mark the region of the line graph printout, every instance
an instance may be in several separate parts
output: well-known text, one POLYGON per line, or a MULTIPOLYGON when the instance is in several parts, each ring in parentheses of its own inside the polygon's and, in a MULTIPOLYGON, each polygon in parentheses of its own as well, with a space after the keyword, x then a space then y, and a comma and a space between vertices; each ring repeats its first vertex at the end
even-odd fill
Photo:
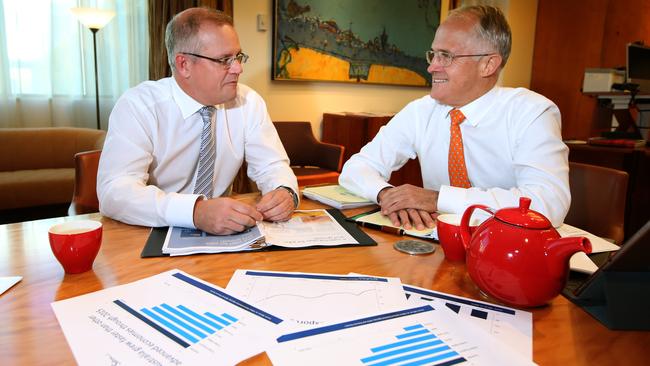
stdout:
POLYGON ((405 284, 403 288, 409 302, 412 306, 430 304, 437 309, 442 308, 448 310, 481 328, 527 358, 531 360, 533 355, 532 338, 532 313, 508 307, 495 305, 489 303, 452 295, 405 284))
POLYGON ((363 276, 299 273, 295 272, 281 272, 237 270, 230 279, 227 290, 247 301, 269 310, 300 327, 312 327, 327 322, 333 322, 379 312, 403 308, 407 304, 399 278, 382 278, 363 276))
POLYGON ((468 322, 459 322, 452 313, 436 310, 429 305, 425 305, 348 321, 286 334, 278 338, 275 346, 266 351, 273 364, 284 365, 364 365, 369 366, 392 365, 532 365, 532 362, 468 322))
POLYGON ((172 270, 139 281, 52 303, 52 307, 78 364, 85 365, 193 365, 199 364, 231 365, 264 351, 274 340, 280 332, 282 319, 231 295, 227 291, 177 270, 172 270))

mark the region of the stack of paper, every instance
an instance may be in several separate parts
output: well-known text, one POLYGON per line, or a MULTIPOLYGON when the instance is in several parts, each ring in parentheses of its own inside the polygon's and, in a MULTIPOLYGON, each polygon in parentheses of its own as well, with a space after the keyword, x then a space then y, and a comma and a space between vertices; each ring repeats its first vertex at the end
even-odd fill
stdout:
POLYGON ((307 187, 302 190, 303 196, 309 198, 339 209, 344 209, 355 208, 375 204, 373 202, 356 195, 339 185, 325 185, 323 186, 307 187))
POLYGON ((146 279, 66 300, 55 302, 52 306, 78 364, 152 364, 169 365, 192 364, 234 364, 265 350, 274 364, 289 365, 390 365, 394 364, 431 365, 472 364, 477 365, 532 365, 532 315, 527 312, 406 285, 397 278, 384 278, 354 274, 342 275, 312 273, 236 270, 225 290, 178 270, 172 270, 146 279))
POLYGON ((246 301, 274 312, 294 326, 295 330, 278 337, 275 345, 266 351, 274 364, 291 365, 325 365, 340 364, 381 365, 403 364, 424 365, 452 364, 517 365, 532 364, 532 313, 405 285, 397 278, 386 278, 351 274, 346 276, 322 274, 236 270, 226 289, 246 301))

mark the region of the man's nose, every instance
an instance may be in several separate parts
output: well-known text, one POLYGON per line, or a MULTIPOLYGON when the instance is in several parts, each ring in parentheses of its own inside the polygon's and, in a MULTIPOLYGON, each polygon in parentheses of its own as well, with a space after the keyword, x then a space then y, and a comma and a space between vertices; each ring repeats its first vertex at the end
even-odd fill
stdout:
POLYGON ((427 72, 431 74, 435 72, 438 72, 443 70, 445 68, 438 63, 434 60, 433 61, 427 68, 427 72))
POLYGON ((229 69, 229 73, 241 74, 243 71, 243 67, 242 63, 235 59, 232 64, 231 64, 229 69))

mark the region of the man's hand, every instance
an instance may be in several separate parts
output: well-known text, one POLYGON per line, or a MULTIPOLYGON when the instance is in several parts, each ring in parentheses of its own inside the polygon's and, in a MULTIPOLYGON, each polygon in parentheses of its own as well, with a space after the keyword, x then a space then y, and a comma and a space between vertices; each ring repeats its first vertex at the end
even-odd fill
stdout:
POLYGON ((407 184, 402 186, 385 188, 378 195, 378 200, 381 207, 381 213, 389 217, 394 226, 402 226, 407 229, 412 229, 413 225, 417 230, 422 230, 426 227, 431 228, 434 226, 434 215, 437 209, 438 192, 407 184))
POLYGON ((196 200, 193 217, 195 226, 202 231, 220 235, 237 233, 255 225, 257 221, 261 221, 264 216, 253 207, 230 198, 222 197, 207 200, 203 199, 196 200))
POLYGON ((286 188, 278 188, 262 196, 261 200, 257 203, 256 208, 263 216, 264 219, 268 221, 285 221, 289 219, 294 209, 294 203, 292 194, 286 188))

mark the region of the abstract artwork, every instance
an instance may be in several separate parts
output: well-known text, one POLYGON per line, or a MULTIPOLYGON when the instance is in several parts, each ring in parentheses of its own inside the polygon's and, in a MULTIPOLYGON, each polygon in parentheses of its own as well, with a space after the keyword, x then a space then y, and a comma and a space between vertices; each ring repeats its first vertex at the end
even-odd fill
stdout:
POLYGON ((274 0, 273 80, 301 80, 422 86, 431 85, 424 54, 429 49, 440 20, 440 0, 274 0))

